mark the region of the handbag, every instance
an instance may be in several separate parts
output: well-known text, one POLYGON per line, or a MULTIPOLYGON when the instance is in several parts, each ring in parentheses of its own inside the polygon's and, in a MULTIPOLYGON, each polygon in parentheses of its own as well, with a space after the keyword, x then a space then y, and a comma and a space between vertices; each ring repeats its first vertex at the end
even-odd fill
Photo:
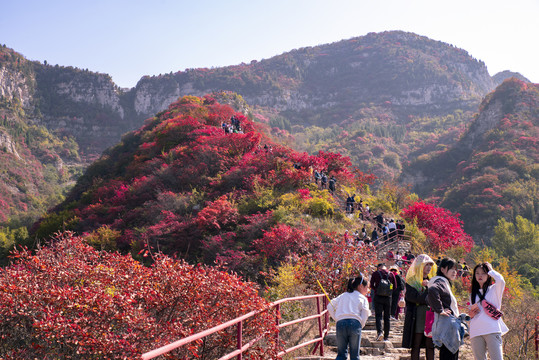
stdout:
POLYGON ((427 337, 432 338, 432 329, 434 321, 435 316, 434 315, 434 311, 433 311, 429 309, 426 312, 425 324, 424 335, 427 337))

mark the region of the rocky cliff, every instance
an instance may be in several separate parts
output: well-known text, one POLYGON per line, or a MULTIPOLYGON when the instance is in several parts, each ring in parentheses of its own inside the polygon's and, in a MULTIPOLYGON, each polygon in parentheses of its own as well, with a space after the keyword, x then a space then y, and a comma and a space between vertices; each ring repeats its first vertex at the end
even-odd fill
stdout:
POLYGON ((328 126, 353 116, 367 104, 383 104, 402 122, 406 122, 410 114, 447 114, 457 109, 474 110, 484 95, 494 88, 494 83, 483 63, 473 58, 464 50, 411 33, 393 31, 368 35, 325 45, 297 49, 265 60, 221 68, 189 70, 141 79, 134 89, 124 91, 118 88, 108 75, 67 67, 51 66, 28 61, 13 51, 5 48, 0 63, 0 93, 4 99, 19 99, 32 121, 43 125, 59 134, 71 134, 77 139, 84 153, 98 153, 117 142, 122 134, 139 126, 143 120, 163 110, 177 98, 186 95, 201 95, 225 90, 238 93, 251 105, 262 111, 283 116, 294 124, 328 126))
POLYGON ((464 50, 411 33, 399 32, 387 32, 365 36, 326 45, 299 49, 259 62, 215 69, 197 69, 142 79, 135 89, 135 109, 138 114, 146 114, 163 110, 170 100, 183 95, 202 95, 211 91, 228 90, 239 93, 252 105, 272 108, 287 115, 296 123, 313 123, 310 113, 345 107, 350 115, 363 103, 390 103, 395 110, 404 114, 441 112, 460 107, 467 108, 477 106, 483 96, 494 88, 494 84, 483 62, 474 59, 464 50))

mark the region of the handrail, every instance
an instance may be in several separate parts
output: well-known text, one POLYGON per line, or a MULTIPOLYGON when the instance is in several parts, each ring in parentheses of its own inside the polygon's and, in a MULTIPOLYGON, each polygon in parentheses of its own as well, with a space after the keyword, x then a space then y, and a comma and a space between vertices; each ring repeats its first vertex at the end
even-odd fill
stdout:
POLYGON ((279 330, 284 327, 309 320, 318 319, 319 331, 319 337, 283 350, 277 355, 280 356, 311 344, 317 343, 313 353, 320 347, 320 355, 323 356, 323 339, 328 331, 329 318, 327 308, 327 300, 324 294, 310 295, 281 299, 269 304, 266 308, 254 311, 219 325, 153 350, 143 354, 141 360, 149 360, 179 348, 183 346, 235 325, 238 324, 237 335, 237 349, 234 351, 220 358, 219 360, 227 360, 236 357, 241 360, 243 352, 269 334, 263 333, 259 336, 248 343, 242 345, 242 322, 262 312, 276 308, 276 313, 277 329, 279 330), (303 300, 317 299, 317 314, 294 320, 283 324, 279 324, 280 305, 287 302, 303 300), (321 298, 323 303, 321 307, 320 302, 321 298), (322 323, 322 317, 324 317, 324 321, 322 323))
POLYGON ((379 237, 378 240, 380 244, 379 246, 375 247, 376 251, 380 251, 384 250, 392 245, 396 242, 398 246, 401 241, 407 241, 409 242, 412 237, 411 233, 406 230, 405 229, 403 234, 396 234, 391 237, 388 237, 388 239, 383 241, 382 245, 380 239, 383 237, 379 237))

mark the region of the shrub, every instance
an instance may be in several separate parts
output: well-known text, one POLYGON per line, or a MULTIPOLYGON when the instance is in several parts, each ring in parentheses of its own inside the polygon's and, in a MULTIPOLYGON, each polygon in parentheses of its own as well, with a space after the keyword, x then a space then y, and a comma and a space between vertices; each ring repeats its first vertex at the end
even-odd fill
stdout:
MULTIPOLYGON (((84 238, 65 233, 58 236, 50 246, 41 249, 34 255, 24 249, 14 252, 15 264, 0 270, 0 358, 13 359, 83 359, 96 358, 119 359, 138 359, 142 353, 227 321, 251 311, 264 309, 269 304, 257 294, 257 288, 254 284, 243 282, 237 277, 206 266, 194 266, 158 254, 154 256, 155 263, 148 269, 130 257, 115 253, 99 252, 86 244, 84 238)), ((269 334, 263 348, 256 345, 244 355, 253 359, 275 358, 275 317, 265 312, 243 323, 243 338, 246 343, 262 332, 269 334)), ((235 334, 223 332, 174 352, 165 358, 186 358, 193 355, 205 358, 218 358, 235 347, 235 334)))

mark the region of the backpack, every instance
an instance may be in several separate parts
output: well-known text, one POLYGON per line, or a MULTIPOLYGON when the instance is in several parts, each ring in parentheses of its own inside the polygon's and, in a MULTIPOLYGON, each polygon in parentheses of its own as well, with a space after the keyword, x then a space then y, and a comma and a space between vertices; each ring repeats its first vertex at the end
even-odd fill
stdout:
POLYGON ((382 273, 380 271, 380 278, 381 278, 378 286, 376 290, 376 295, 379 296, 390 296, 392 295, 392 291, 393 285, 390 281, 389 279, 389 275, 388 274, 384 280, 382 273))

